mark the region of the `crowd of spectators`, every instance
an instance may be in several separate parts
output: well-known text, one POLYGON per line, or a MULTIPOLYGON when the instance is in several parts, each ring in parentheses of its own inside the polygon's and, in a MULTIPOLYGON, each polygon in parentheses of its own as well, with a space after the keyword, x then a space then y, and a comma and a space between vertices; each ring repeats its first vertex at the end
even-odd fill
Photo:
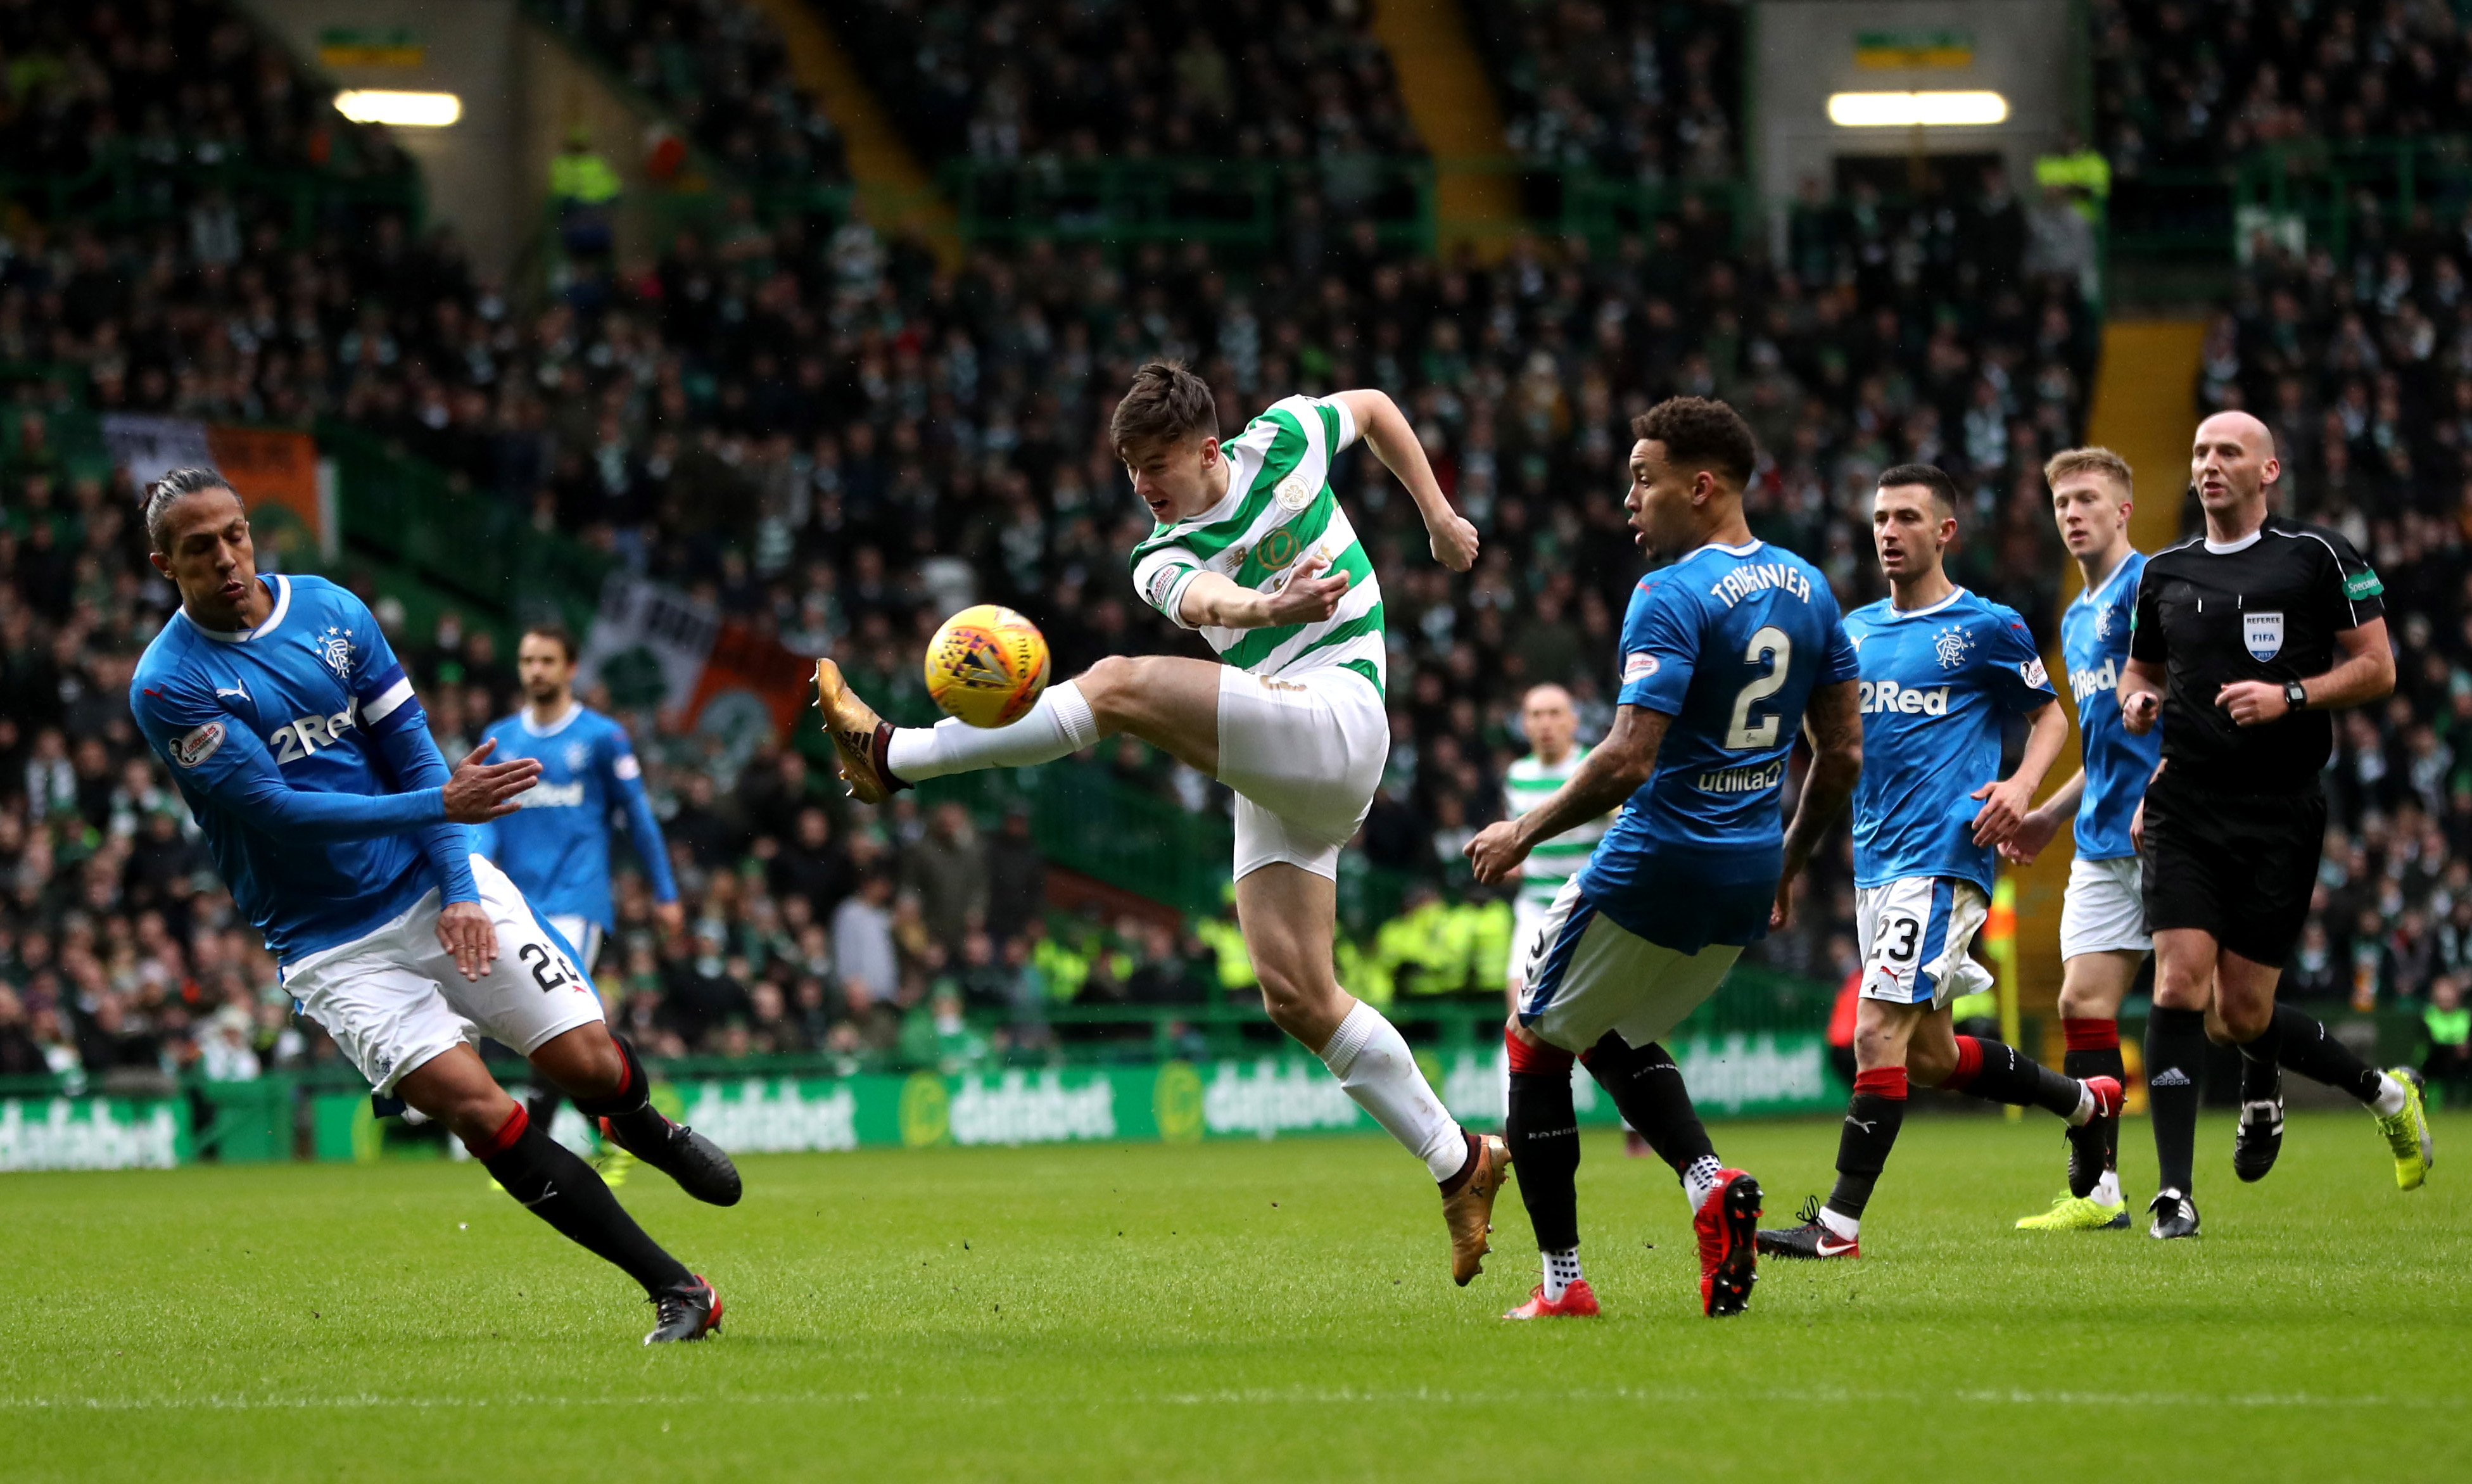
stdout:
MULTIPOLYGON (((1202 246, 978 248, 957 271, 862 224, 741 218, 613 273, 606 295, 523 305, 466 268, 452 240, 381 213, 328 215, 306 246, 273 219, 244 214, 229 234, 199 230, 200 195, 149 226, 12 220, 0 264, 0 356, 53 364, 61 379, 22 385, 0 445, 0 1072, 39 1057, 99 1072, 221 1055, 223 1067, 321 1054, 294 1022, 125 714, 126 676, 172 600, 146 565, 127 490, 65 456, 43 398, 250 422, 352 421, 800 653, 835 653, 891 710, 918 708, 915 652, 960 584, 1031 612, 1067 674, 1107 652, 1194 649, 1129 591, 1122 555, 1147 527, 1102 436, 1114 390, 1150 355, 1184 356, 1217 387, 1229 431, 1278 395, 1372 384, 1397 395, 1487 551, 1465 579, 1432 565, 1412 505, 1361 451, 1335 468, 1387 593, 1394 758, 1362 842, 1362 858, 1397 877, 1464 891, 1458 846, 1497 813, 1525 685, 1566 682, 1592 730, 1609 719, 1607 655, 1639 563, 1619 509, 1629 416, 1677 391, 1726 395, 1749 417, 1766 452, 1748 499, 1757 531, 1819 562, 1848 607, 1879 593, 1866 515, 1872 475, 1909 458, 1949 467, 1966 492, 1959 577, 2048 625, 2058 562, 2036 469, 2080 428, 2095 345, 2089 312, 2069 272, 2030 272, 2029 214, 1996 173, 1894 207, 1867 196, 1796 211, 1775 260, 1691 206, 1613 247, 1521 238, 1496 262, 1389 251, 1361 222, 1294 235, 1270 261, 1221 261, 1202 246)), ((1045 1045, 1035 1008, 1061 999, 1174 1005, 1244 986, 1222 922, 1038 912, 1045 888, 1020 826, 934 810, 847 811, 803 737, 741 755, 630 713, 688 899, 689 933, 664 943, 635 884, 606 966, 633 1023, 663 1052, 820 1049, 849 1055, 1045 1045)), ((454 619, 399 639, 450 753, 513 706, 506 631, 454 619)), ((1492 950, 1426 952, 1395 931, 1345 958, 1358 984, 1482 993, 1492 950)), ((1820 866, 1808 925, 1763 950, 1779 967, 1832 979, 1850 947, 1851 891, 1842 848, 1820 866)), ((1102 750, 1117 776, 1187 811, 1224 808, 1224 792, 1132 742, 1102 750)), ((1447 930, 1490 943, 1472 917, 1447 930)))
POLYGON ((2245 0, 2090 0, 2097 144, 2123 179, 2150 170, 2208 170, 2264 146, 2456 134, 2472 128, 2472 35, 2446 0, 2389 0, 2378 6, 2297 6, 2245 0))
POLYGON ((661 106, 740 182, 783 186, 845 183, 847 178, 841 132, 812 95, 796 82, 779 31, 758 6, 725 0, 555 0, 548 10, 566 35, 614 71, 633 89, 661 106))
POLYGON ((1508 143, 1520 158, 1544 166, 1580 166, 1651 185, 1674 181, 1727 181, 1740 175, 1743 6, 1723 0, 1482 0, 1470 7, 1505 105, 1508 143))
POLYGON ((890 80, 882 94, 915 147, 931 161, 964 156, 992 161, 1095 161, 1105 158, 1213 158, 1299 160, 1322 156, 1418 155, 1423 150, 1397 96, 1387 50, 1370 35, 1368 0, 1158 0, 1137 6, 1115 0, 862 0, 837 10, 833 21, 874 76, 890 80))
POLYGON ((350 125, 334 110, 330 92, 304 78, 278 45, 261 36, 228 5, 182 0, 98 0, 92 4, 61 5, 45 0, 0 0, 0 153, 13 174, 76 177, 124 152, 156 167, 213 167, 236 163, 314 168, 357 175, 392 176, 411 168, 381 128, 350 125))

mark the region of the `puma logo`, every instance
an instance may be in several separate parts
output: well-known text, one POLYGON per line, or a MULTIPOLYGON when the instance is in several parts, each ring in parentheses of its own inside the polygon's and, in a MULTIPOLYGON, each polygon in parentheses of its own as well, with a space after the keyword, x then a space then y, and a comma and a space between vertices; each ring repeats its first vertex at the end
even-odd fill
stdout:
POLYGON ((1855 1127, 1867 1134, 1875 1132, 1876 1120, 1861 1120, 1849 1114, 1843 1120, 1845 1124, 1855 1127))

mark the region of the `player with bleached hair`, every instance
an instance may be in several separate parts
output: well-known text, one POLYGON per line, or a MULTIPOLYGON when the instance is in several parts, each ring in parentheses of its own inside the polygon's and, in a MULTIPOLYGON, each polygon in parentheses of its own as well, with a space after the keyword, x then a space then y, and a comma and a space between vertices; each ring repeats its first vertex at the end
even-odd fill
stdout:
POLYGON ((1402 1036, 1380 1012, 1342 990, 1333 964, 1339 852, 1364 821, 1389 756, 1384 609, 1370 562, 1329 482, 1338 456, 1361 438, 1405 487, 1427 525, 1436 560, 1465 572, 1478 556, 1479 536, 1440 491, 1414 430, 1389 395, 1368 389, 1284 398, 1223 442, 1212 390, 1178 362, 1145 364, 1113 412, 1109 436, 1155 526, 1130 555, 1131 578, 1142 598, 1179 626, 1200 631, 1221 662, 1168 656, 1108 657, 1076 679, 1048 688, 1023 719, 986 730, 947 720, 931 729, 892 729, 850 690, 831 659, 818 663, 817 695, 853 797, 872 804, 924 779, 985 768, 1036 765, 1129 732, 1234 790, 1236 913, 1272 1021, 1319 1056, 1353 1100, 1423 1162, 1439 1188, 1459 1284, 1480 1272, 1495 1197, 1510 1156, 1502 1138, 1465 1132, 1425 1080, 1402 1036))

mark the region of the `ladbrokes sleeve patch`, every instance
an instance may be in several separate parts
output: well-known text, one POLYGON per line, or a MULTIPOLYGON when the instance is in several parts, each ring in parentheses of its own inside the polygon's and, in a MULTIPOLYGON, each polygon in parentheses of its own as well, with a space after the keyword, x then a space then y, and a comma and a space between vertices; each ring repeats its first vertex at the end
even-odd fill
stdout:
POLYGON ((1654 655, 1644 651, 1631 653, 1626 657, 1622 673, 1622 681, 1626 683, 1653 676, 1658 672, 1659 662, 1654 655))
POLYGON ((173 760, 183 769, 195 769, 216 753, 225 741, 226 728, 220 721, 210 721, 196 728, 174 741, 170 751, 173 760))

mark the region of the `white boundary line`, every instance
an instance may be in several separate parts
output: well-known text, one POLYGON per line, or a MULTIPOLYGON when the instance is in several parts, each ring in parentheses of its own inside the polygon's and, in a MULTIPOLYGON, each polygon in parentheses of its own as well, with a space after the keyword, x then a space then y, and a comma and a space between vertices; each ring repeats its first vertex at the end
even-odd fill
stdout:
POLYGON ((2222 1408, 2428 1408, 2457 1406, 2458 1400, 2434 1397, 2337 1396, 2303 1392, 2227 1394, 2010 1389, 1897 1391, 1842 1387, 1758 1390, 1688 1386, 1564 1390, 1533 1393, 1298 1388, 1253 1388, 1076 1399, 868 1392, 572 1397, 517 1395, 490 1398, 405 1397, 361 1394, 328 1396, 211 1395, 193 1397, 50 1398, 0 1396, 0 1412, 256 1411, 709 1406, 713 1405, 841 1406, 876 1403, 946 1408, 1204 1406, 1367 1405, 1462 1403, 1503 1405, 1604 1402, 1687 1404, 1742 1401, 1797 1404, 1974 1404, 2034 1407, 2222 1408))

